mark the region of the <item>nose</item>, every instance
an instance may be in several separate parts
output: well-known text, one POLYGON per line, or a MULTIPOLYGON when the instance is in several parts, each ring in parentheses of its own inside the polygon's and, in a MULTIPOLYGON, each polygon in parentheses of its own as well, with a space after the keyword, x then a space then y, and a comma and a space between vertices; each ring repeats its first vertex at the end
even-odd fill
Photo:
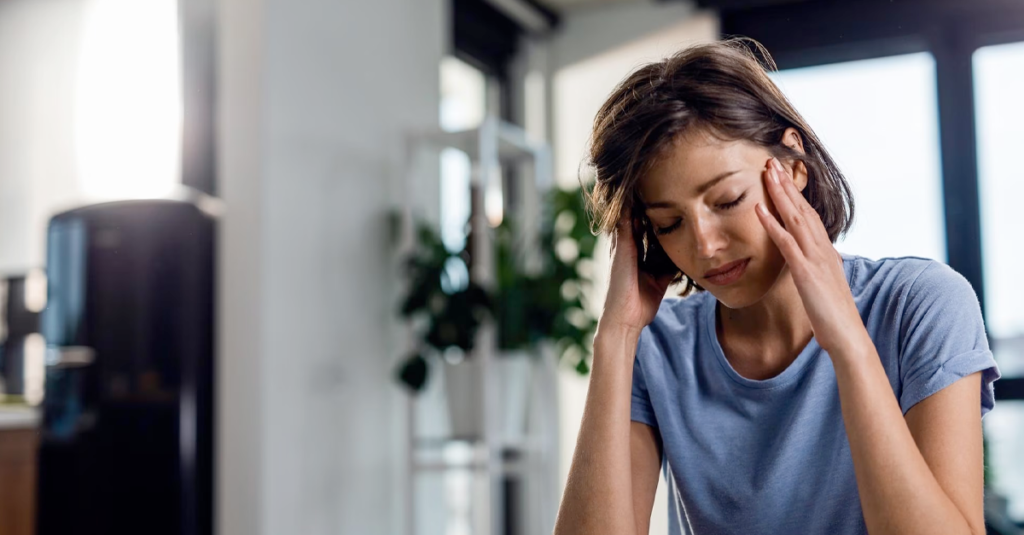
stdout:
POLYGON ((726 246, 727 240, 724 234, 719 227, 718 223, 711 218, 705 217, 700 218, 696 218, 691 227, 693 231, 694 243, 698 256, 703 259, 710 259, 716 256, 717 253, 726 246))

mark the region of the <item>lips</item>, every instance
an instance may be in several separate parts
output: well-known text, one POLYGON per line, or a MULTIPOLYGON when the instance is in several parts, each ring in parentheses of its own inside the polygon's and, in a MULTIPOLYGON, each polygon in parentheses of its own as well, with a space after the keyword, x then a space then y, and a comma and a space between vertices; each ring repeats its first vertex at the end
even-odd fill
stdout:
POLYGON ((723 285, 731 283, 738 279, 745 271, 745 269, 751 258, 748 258, 728 263, 708 271, 704 274, 704 278, 711 283, 718 285, 723 285))

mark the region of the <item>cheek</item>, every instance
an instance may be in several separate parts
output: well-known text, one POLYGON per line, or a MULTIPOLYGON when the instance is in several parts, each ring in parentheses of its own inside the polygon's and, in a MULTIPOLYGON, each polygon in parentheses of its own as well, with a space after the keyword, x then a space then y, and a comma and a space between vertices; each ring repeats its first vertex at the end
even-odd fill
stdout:
POLYGON ((685 271, 688 264, 690 256, 689 251, 692 251, 692 243, 689 239, 685 237, 685 232, 679 230, 667 235, 657 237, 658 243, 660 247, 673 262, 676 266, 685 271))
POLYGON ((746 208, 744 218, 748 225, 753 228, 758 236, 756 243, 769 243, 773 246, 775 246, 760 220, 756 212, 756 204, 760 203, 764 205, 772 216, 778 221, 779 219, 777 210, 765 186, 762 184, 760 191, 760 196, 756 196, 746 208))
POLYGON ((732 241, 737 243, 745 248, 749 247, 760 248, 770 239, 757 214, 755 207, 757 202, 763 202, 759 200, 752 200, 741 208, 737 208, 737 210, 732 216, 728 224, 732 241))
POLYGON ((688 276, 696 272, 696 268, 693 242, 688 236, 686 232, 681 231, 677 231, 668 235, 658 237, 658 241, 661 248, 676 267, 688 276))
MULTIPOLYGON (((744 218, 744 228, 747 229, 746 240, 748 245, 754 249, 752 253, 771 263, 781 254, 778 248, 768 233, 757 214, 755 209, 751 208, 744 218)), ((768 205, 770 213, 775 217, 775 212, 773 206, 768 205)))

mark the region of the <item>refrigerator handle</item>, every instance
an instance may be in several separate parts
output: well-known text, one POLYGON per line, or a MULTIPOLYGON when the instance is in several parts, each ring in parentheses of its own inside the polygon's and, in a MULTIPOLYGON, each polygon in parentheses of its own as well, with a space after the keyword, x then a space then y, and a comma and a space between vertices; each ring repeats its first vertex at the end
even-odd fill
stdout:
POLYGON ((52 346, 47 348, 46 355, 46 363, 47 367, 60 368, 74 368, 87 366, 91 364, 95 361, 95 350, 86 346, 74 346, 54 347, 52 346))

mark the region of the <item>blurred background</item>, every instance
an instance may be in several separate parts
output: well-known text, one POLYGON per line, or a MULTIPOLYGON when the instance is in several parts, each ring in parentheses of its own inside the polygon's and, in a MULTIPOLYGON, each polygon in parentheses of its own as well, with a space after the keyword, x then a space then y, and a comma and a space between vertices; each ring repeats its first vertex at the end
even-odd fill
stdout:
MULTIPOLYGON (((1024 4, 1013 0, 865 0, 858 2, 807 0, 0 0, 0 466, 0 534, 502 534, 551 533, 586 396, 591 338, 607 274, 607 243, 590 235, 578 188, 591 177, 582 162, 595 112, 614 86, 634 68, 691 44, 739 34, 759 39, 774 56, 780 70, 772 76, 834 154, 854 189, 859 219, 839 250, 875 258, 912 255, 948 262, 977 290, 1003 380, 996 383, 997 409, 986 417, 986 517, 990 533, 1020 533, 1024 520, 1024 215, 1024 167, 1014 161, 1024 143, 1024 4)), ((664 485, 656 502, 651 533, 668 533, 664 485)))

